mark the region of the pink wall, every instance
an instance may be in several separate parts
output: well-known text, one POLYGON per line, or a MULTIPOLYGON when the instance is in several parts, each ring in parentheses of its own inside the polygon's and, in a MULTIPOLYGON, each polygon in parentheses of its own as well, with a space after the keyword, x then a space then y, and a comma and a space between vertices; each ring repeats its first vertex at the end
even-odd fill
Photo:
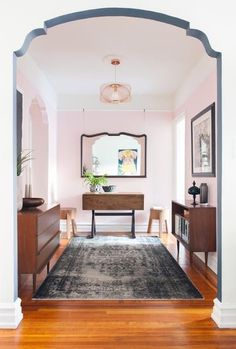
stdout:
POLYGON ((31 121, 31 130, 32 138, 31 142, 33 151, 32 170, 32 196, 40 197, 47 201, 48 195, 48 165, 49 149, 48 142, 49 144, 48 129, 48 124, 47 115, 45 115, 37 101, 35 101, 32 105, 30 109, 31 121))
POLYGON ((200 112, 208 106, 214 102, 216 102, 216 72, 213 72, 202 82, 181 107, 178 108, 175 113, 175 117, 183 113, 185 114, 186 122, 186 141, 185 145, 186 151, 186 175, 185 179, 186 187, 186 199, 190 200, 190 196, 187 192, 187 190, 192 184, 193 180, 195 180, 198 187, 202 182, 203 182, 208 184, 209 198, 209 204, 216 206, 217 202, 216 177, 193 177, 191 171, 191 119, 200 112))
MULTIPOLYGON (((82 194, 88 190, 80 176, 80 137, 82 133, 89 134, 103 132, 109 132, 113 133, 122 132, 127 132, 139 134, 145 133, 147 136, 147 178, 110 178, 108 183, 117 185, 117 191, 143 192, 145 195, 145 211, 138 211, 136 217, 137 225, 146 225, 148 219, 150 206, 155 205, 170 206, 172 195, 172 121, 173 115, 169 112, 149 112, 131 111, 127 112, 99 111, 82 112, 78 111, 59 112, 58 123, 58 196, 61 206, 71 206, 77 208, 77 220, 78 224, 89 224, 91 212, 83 211, 81 206, 82 194)), ((128 217, 98 217, 98 222, 106 224, 131 222, 128 217)))
MULTIPOLYGON (((56 111, 56 104, 50 92, 50 87, 46 83, 42 83, 42 77, 40 71, 35 71, 33 84, 27 77, 27 63, 24 67, 24 74, 19 68, 17 71, 17 88, 23 95, 23 114, 22 137, 22 149, 33 150, 32 156, 33 160, 27 164, 27 167, 31 166, 32 168, 31 174, 32 192, 32 196, 37 197, 43 197, 46 202, 55 201, 55 190, 53 187, 55 181, 51 174, 55 172, 56 162, 56 139, 55 137, 57 132, 56 127, 57 114, 56 111), (42 175, 39 175, 39 169, 40 171, 42 175), (55 136, 51 134, 54 132, 55 136)), ((26 182, 26 169, 23 174, 23 187, 26 182)))
MULTIPOLYGON (((216 177, 193 177, 191 171, 191 119, 201 111, 214 102, 216 102, 217 91, 216 90, 217 86, 216 79, 216 71, 214 71, 201 83, 181 107, 175 112, 175 116, 177 116, 184 112, 186 119, 186 141, 185 145, 186 151, 186 169, 185 173, 186 193, 186 199, 188 200, 193 198, 187 193, 188 188, 192 185, 193 180, 195 180, 198 187, 203 182, 208 184, 208 200, 210 205, 217 206, 217 182, 216 177)), ((217 274, 217 256, 216 252, 210 252, 208 259, 208 266, 217 274)), ((204 262, 204 253, 196 253, 200 257, 204 262)), ((197 199, 199 200, 199 196, 197 199)))

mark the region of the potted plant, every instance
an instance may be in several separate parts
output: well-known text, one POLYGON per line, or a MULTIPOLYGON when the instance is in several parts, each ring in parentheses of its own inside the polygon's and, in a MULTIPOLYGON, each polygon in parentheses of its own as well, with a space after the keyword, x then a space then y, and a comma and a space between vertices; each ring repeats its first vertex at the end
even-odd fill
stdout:
POLYGON ((21 175, 25 167, 25 163, 32 159, 31 155, 32 151, 26 151, 24 150, 20 152, 17 157, 17 209, 19 212, 22 208, 23 204, 22 185, 22 180, 21 175))
POLYGON ((102 185, 107 183, 107 179, 104 174, 104 176, 95 176, 92 172, 88 171, 86 171, 84 175, 85 177, 84 182, 89 185, 90 191, 91 192, 99 192, 101 188, 102 185))
POLYGON ((32 151, 26 151, 24 150, 20 152, 17 157, 17 176, 20 176, 23 171, 24 167, 25 167, 24 164, 33 158, 31 157, 32 151))

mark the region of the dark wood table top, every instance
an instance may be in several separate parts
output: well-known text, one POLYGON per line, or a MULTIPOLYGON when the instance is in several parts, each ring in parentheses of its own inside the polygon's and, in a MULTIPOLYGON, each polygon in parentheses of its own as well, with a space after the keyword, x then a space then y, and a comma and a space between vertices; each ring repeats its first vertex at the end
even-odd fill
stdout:
POLYGON ((144 210, 144 194, 136 192, 115 192, 107 193, 84 193, 82 197, 82 206, 83 210, 144 210))

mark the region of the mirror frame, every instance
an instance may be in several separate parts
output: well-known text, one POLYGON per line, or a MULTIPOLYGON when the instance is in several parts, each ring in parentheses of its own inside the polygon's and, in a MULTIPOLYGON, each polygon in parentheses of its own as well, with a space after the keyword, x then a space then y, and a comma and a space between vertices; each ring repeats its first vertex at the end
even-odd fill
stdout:
MULTIPOLYGON (((122 176, 116 175, 106 175, 107 178, 146 178, 147 176, 147 165, 146 167, 147 161, 147 138, 146 134, 138 134, 140 135, 123 132, 116 133, 100 132, 102 133, 92 134, 82 134, 81 137, 81 175, 82 179, 84 177, 83 170, 83 141, 84 137, 91 138, 99 136, 107 135, 108 136, 117 136, 124 135, 133 137, 137 138, 141 138, 144 137, 144 174, 135 176, 133 175, 126 175, 122 176)), ((99 175, 95 175, 95 177, 100 177, 99 175)))

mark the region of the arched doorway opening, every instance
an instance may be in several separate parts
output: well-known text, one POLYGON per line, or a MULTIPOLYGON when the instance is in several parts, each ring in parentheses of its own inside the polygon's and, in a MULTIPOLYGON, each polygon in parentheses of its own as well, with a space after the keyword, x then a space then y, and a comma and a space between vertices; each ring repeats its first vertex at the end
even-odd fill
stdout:
POLYGON ((199 39, 203 45, 207 53, 211 57, 216 58, 217 62, 217 151, 217 208, 218 212, 217 217, 218 229, 217 227, 218 245, 218 297, 221 301, 221 213, 221 150, 222 146, 221 145, 221 54, 213 50, 210 45, 206 35, 200 31, 190 28, 190 24, 187 22, 173 17, 158 13, 140 10, 116 8, 109 8, 105 9, 98 9, 74 13, 59 17, 53 19, 45 22, 45 29, 38 29, 31 32, 27 37, 21 49, 15 52, 16 57, 22 56, 27 50, 32 39, 38 36, 47 34, 47 29, 51 28, 64 23, 71 22, 83 19, 112 16, 114 17, 121 16, 147 19, 172 25, 183 29, 186 31, 186 35, 199 39))

